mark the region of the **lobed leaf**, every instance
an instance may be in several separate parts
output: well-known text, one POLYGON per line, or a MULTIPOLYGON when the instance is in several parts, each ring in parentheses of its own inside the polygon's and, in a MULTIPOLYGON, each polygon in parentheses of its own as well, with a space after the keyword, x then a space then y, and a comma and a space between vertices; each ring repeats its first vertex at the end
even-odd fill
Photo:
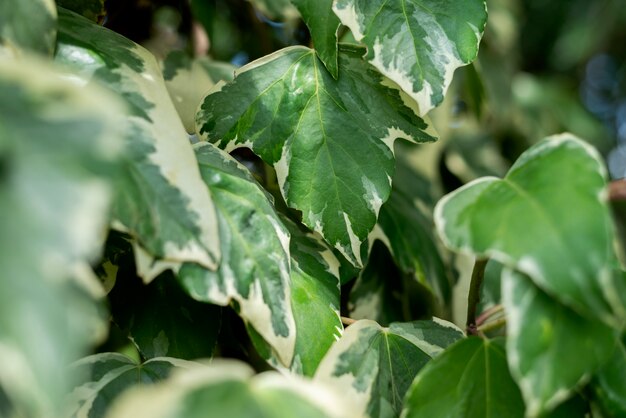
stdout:
POLYGON ((394 167, 393 142, 399 137, 418 142, 435 140, 423 131, 427 125, 405 105, 399 93, 381 84, 385 79, 359 58, 360 50, 342 49, 339 54, 340 78, 334 81, 311 49, 298 46, 284 49, 245 66, 237 72, 233 82, 217 87, 206 97, 197 114, 197 131, 211 141, 228 150, 240 147, 249 147, 266 162, 274 166, 282 193, 288 205, 303 212, 303 224, 318 232, 356 266, 362 266, 360 247, 375 224, 380 207, 389 195, 394 167))
POLYGON ((476 58, 487 17, 486 3, 482 0, 469 0, 460 2, 455 0, 387 0, 383 2, 376 2, 368 0, 335 0, 333 4, 334 11, 344 25, 350 28, 356 40, 364 43, 367 47, 366 59, 380 71, 396 83, 418 103, 420 113, 424 114, 441 103, 456 68, 468 64, 476 58))
POLYGON ((432 321, 418 321, 406 323, 392 323, 387 329, 370 320, 361 320, 348 327, 339 341, 333 346, 322 362, 315 376, 315 380, 326 383, 354 403, 356 416, 381 417, 396 417, 401 411, 405 394, 420 369, 449 345, 463 337, 463 333, 451 323, 436 319, 432 321))
POLYGON ((59 33, 56 60, 70 66, 81 78, 104 84, 126 100, 130 109, 124 128, 127 136, 123 175, 118 185, 113 226, 131 235, 137 241, 138 267, 147 281, 151 279, 163 270, 157 267, 148 272, 146 266, 152 266, 154 259, 163 259, 175 268, 184 262, 194 262, 215 270, 219 256, 219 244, 217 240, 217 223, 209 191, 202 182, 188 137, 169 97, 156 61, 149 52, 127 39, 69 11, 59 9, 59 33), (150 260, 146 262, 141 260, 141 255, 150 260))

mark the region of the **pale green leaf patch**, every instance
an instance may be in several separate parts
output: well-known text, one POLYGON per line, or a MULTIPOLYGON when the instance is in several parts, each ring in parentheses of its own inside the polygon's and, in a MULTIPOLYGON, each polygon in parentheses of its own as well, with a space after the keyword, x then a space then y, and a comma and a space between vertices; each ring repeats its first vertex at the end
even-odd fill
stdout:
POLYGON ((214 272, 193 264, 185 264, 179 272, 179 279, 191 296, 198 300, 223 305, 234 304, 238 314, 272 346, 282 364, 290 365, 294 354, 296 335, 294 317, 291 306, 289 232, 282 223, 271 202, 271 198, 254 179, 248 170, 227 154, 208 143, 200 143, 194 147, 203 180, 212 193, 217 211, 220 239, 222 246, 222 261, 218 270, 214 272))
POLYGON ((504 179, 484 178, 473 182, 444 197, 435 208, 435 220, 439 232, 448 248, 494 259, 509 267, 525 273, 543 290, 562 303, 587 316, 599 318, 608 323, 620 325, 626 316, 626 311, 616 289, 622 289, 624 277, 613 275, 612 268, 615 263, 613 247, 614 232, 610 210, 606 200, 606 170, 598 153, 587 144, 568 133, 543 140, 521 155, 504 179))
POLYGON ((441 103, 456 68, 468 64, 476 58, 487 18, 486 3, 482 0, 469 0, 460 2, 456 0, 387 0, 383 2, 367 0, 335 0, 332 8, 343 24, 351 30, 356 40, 365 44, 368 49, 365 58, 380 71, 396 83, 417 102, 422 115, 441 103))
POLYGON ((359 58, 363 49, 341 46, 339 56, 340 78, 336 80, 327 72, 313 50, 297 46, 283 49, 239 69, 233 82, 215 87, 201 105, 196 119, 198 132, 228 151, 240 147, 249 147, 266 162, 274 166, 282 194, 289 206, 302 211, 304 224, 322 235, 327 242, 336 248, 356 266, 362 266, 361 245, 373 228, 381 205, 389 196, 394 168, 393 144, 397 137, 420 143, 435 140, 424 132, 426 125, 412 110, 404 105, 399 92, 381 85, 385 78, 359 58))
POLYGON ((105 85, 125 99, 130 109, 125 125, 127 141, 123 176, 119 183, 114 213, 114 227, 130 234, 152 259, 162 259, 175 265, 185 262, 194 262, 215 270, 219 256, 219 244, 217 240, 217 223, 209 192, 202 181, 188 137, 166 90, 160 70, 153 56, 146 50, 123 37, 71 12, 59 9, 59 40, 56 56, 57 61, 70 65, 85 82, 92 80, 105 85))
POLYGON ((437 319, 430 321, 419 321, 404 323, 392 323, 387 329, 370 320, 361 320, 348 327, 339 341, 333 346, 322 362, 315 376, 316 380, 326 383, 351 401, 355 406, 355 412, 358 416, 379 417, 395 417, 401 412, 405 394, 420 369, 449 345, 462 338, 464 334, 453 324, 437 319))
POLYGON ((56 5, 54 0, 1 0, 0 5, 0 46, 5 46, 16 51, 36 52, 45 55, 52 55, 55 45, 57 17, 56 5))

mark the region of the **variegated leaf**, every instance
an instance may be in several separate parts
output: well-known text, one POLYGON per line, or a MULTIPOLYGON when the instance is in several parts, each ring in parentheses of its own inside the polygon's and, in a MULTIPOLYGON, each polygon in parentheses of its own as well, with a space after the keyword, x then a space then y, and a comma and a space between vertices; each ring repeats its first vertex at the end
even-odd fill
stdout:
MULTIPOLYGON (((125 38, 69 11, 59 9, 59 39, 56 55, 57 61, 70 65, 85 81, 92 79, 107 86, 125 99, 130 109, 125 126, 127 134, 124 174, 118 186, 113 226, 128 233, 134 237, 149 259, 163 259, 175 267, 186 261, 197 263, 211 269, 216 268, 219 252, 215 214, 209 192, 202 181, 188 137, 165 88, 160 70, 153 56, 144 49, 125 38)), ((160 270, 154 269, 146 280, 156 276, 160 270)), ((139 268, 143 265, 138 259, 139 268)))
POLYGON ((402 408, 405 394, 420 369, 449 345, 463 337, 463 333, 455 325, 438 319, 431 321, 418 321, 406 323, 392 323, 389 328, 384 328, 372 321, 360 320, 347 328, 343 336, 331 349, 323 360, 315 376, 316 380, 326 383, 354 403, 357 416, 363 416, 380 418, 398 416, 402 408))
POLYGON ((275 372, 267 372, 254 376, 254 371, 245 363, 221 360, 215 361, 209 366, 174 374, 170 379, 158 385, 130 390, 113 408, 106 418, 169 418, 174 417, 201 418, 248 418, 253 417, 276 418, 357 418, 340 394, 332 392, 324 386, 292 376, 282 375, 275 372))
POLYGON ((279 369, 288 368, 295 373, 312 376, 326 353, 335 341, 340 338, 343 328, 339 311, 340 301, 339 262, 333 253, 317 234, 303 232, 294 223, 283 217, 283 222, 289 230, 291 235, 290 247, 291 259, 291 305, 294 315, 296 327, 296 343, 294 356, 290 365, 279 364, 279 358, 268 345, 251 329, 252 341, 260 354, 272 365, 279 369))
POLYGON ((50 56, 54 50, 56 35, 57 12, 55 0, 1 0, 0 5, 0 44, 15 50, 35 51, 50 56))
POLYGON ((101 353, 84 358, 72 364, 70 368, 71 372, 81 377, 67 397, 68 418, 95 418, 104 417, 107 411, 116 398, 133 386, 143 386, 155 383, 166 379, 175 368, 186 369, 192 369, 205 366, 200 364, 174 358, 164 357, 154 358, 143 363, 139 363, 124 355, 117 353, 101 353))
POLYGON ((185 264, 179 272, 179 279, 190 295, 196 299, 222 305, 233 303, 239 315, 263 337, 273 347, 283 364, 291 364, 296 340, 295 324, 291 304, 289 249, 289 233, 276 213, 269 196, 246 169, 231 157, 211 144, 201 142, 195 149, 201 173, 207 188, 211 191, 216 206, 223 257, 219 269, 214 272, 193 264, 185 264))
POLYGON ((523 394, 526 406, 526 417, 536 417, 543 416, 573 395, 575 390, 581 388, 601 366, 610 359, 615 347, 617 338, 616 331, 598 320, 586 318, 556 301, 542 291, 524 274, 505 269, 502 278, 502 295, 507 314, 507 355, 509 367, 523 394))
POLYGON ((123 103, 103 89, 76 84, 69 73, 60 71, 50 63, 23 58, 18 61, 0 61, 0 232, 0 385, 20 416, 39 417, 61 416, 60 402, 72 376, 65 372, 65 365, 84 355, 89 346, 100 341, 107 332, 101 308, 94 300, 105 294, 88 266, 99 256, 106 234, 109 210, 113 193, 112 184, 119 167, 117 163, 122 149, 122 133, 119 129, 124 110, 123 103))
POLYGON ((220 81, 229 81, 233 79, 236 67, 231 64, 212 60, 207 57, 191 58, 185 51, 174 51, 168 55, 163 64, 163 74, 168 91, 188 133, 195 133, 195 115, 198 107, 209 90, 220 81))
POLYGON ((411 109, 405 106, 399 92, 382 85, 385 79, 360 58, 361 48, 340 47, 339 62, 342 76, 337 80, 333 79, 311 49, 298 46, 284 49, 252 63, 238 71, 233 82, 218 86, 206 97, 197 116, 198 132, 228 151, 238 147, 249 147, 276 170, 281 191, 288 205, 303 212, 303 223, 321 234, 325 240, 340 251, 355 265, 362 266, 360 247, 374 226, 381 205, 389 196, 394 168, 393 143, 398 137, 418 142, 426 142, 435 140, 423 131, 427 126, 411 109))
POLYGON ((441 103, 452 78, 455 69, 469 63, 476 58, 487 17, 486 5, 483 0, 387 0, 383 2, 367 0, 335 0, 333 6, 335 12, 343 24, 349 27, 357 41, 363 42, 368 47, 366 59, 397 84, 418 103, 421 114, 425 114, 431 109, 441 103))
POLYGON ((619 325, 626 317, 625 297, 619 290, 624 289, 624 277, 613 275, 613 265, 616 261, 613 249, 614 229, 610 210, 606 200, 606 171, 600 155, 587 144, 569 134, 562 134, 540 142, 521 155, 504 179, 482 178, 463 187, 443 198, 436 206, 435 219, 440 235, 449 248, 481 256, 488 256, 509 267, 525 273, 543 290, 562 303, 580 313, 619 325))

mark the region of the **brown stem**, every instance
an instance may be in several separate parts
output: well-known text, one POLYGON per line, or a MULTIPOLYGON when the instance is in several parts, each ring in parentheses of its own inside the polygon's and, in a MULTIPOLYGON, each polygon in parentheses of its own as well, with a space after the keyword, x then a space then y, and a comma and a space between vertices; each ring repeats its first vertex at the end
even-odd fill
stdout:
POLYGON ((345 317, 341 316, 341 320, 342 322, 345 326, 349 326, 357 322, 357 320, 347 317, 345 317))
POLYGON ((608 187, 609 197, 609 201, 622 201, 626 200, 626 179, 615 180, 610 182, 608 187))
POLYGON ((468 335, 478 335, 476 324, 476 313, 478 305, 480 301, 480 291, 484 276, 485 270, 488 260, 488 258, 481 259, 477 257, 472 273, 468 298, 468 307, 467 314, 466 331, 468 335))
POLYGON ((482 312, 476 319, 476 324, 479 328, 481 326, 480 325, 484 323, 491 317, 503 311, 504 309, 503 305, 498 304, 491 307, 482 312))

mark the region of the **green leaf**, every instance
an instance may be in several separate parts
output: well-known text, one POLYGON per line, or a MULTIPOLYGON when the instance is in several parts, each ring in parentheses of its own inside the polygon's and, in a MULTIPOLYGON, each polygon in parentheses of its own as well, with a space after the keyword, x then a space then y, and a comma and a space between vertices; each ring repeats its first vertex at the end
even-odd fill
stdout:
POLYGON ((179 272, 181 283, 193 298, 221 305, 227 305, 232 302, 241 317, 250 325, 273 347, 283 364, 290 365, 293 357, 296 338, 294 318, 290 302, 289 234, 275 211, 269 196, 246 169, 234 159, 210 144, 200 143, 195 148, 202 177, 212 194, 216 206, 223 257, 219 269, 215 272, 207 270, 197 265, 185 264, 179 272))
POLYGON ((362 266, 360 247, 375 224, 380 207, 389 195, 394 166, 393 142, 398 137, 420 142, 435 140, 424 132, 426 124, 404 105, 398 92, 382 85, 384 78, 360 59, 360 49, 340 49, 339 60, 342 76, 336 81, 322 67, 313 50, 298 46, 284 49, 252 63, 238 71, 233 82, 215 88, 206 98, 197 115, 198 132, 223 148, 249 147, 266 162, 274 166, 282 193, 288 205, 303 212, 303 223, 322 235, 326 241, 339 250, 355 265, 362 266))
MULTIPOLYGON (((301 231, 294 223, 283 217, 283 222, 287 227, 291 235, 290 247, 291 257, 291 303, 296 325, 296 341, 294 358, 289 366, 290 370, 296 373, 311 376, 315 373, 322 359, 334 342, 341 337, 343 329, 339 309, 340 303, 339 262, 332 252, 317 234, 301 231)), ((253 330, 250 335, 255 346, 259 352, 272 366, 281 369, 286 367, 278 363, 277 356, 253 330)))
POLYGON ((626 310, 619 294, 621 277, 613 276, 612 269, 615 256, 612 248, 614 236, 611 213, 606 201, 606 172, 601 158, 593 148, 568 133, 543 140, 521 155, 504 179, 483 178, 473 182, 444 197, 436 206, 435 219, 440 235, 449 248, 492 258, 509 267, 527 274, 543 290, 574 310, 592 317, 598 317, 609 323, 620 324, 620 318, 626 318, 626 310))
POLYGON ((336 0, 332 7, 343 24, 350 28, 357 41, 363 42, 368 48, 365 58, 380 71, 396 83, 418 103, 421 114, 425 114, 431 109, 441 103, 456 68, 468 64, 476 58, 487 17, 486 5, 483 0, 469 0, 461 2, 454 0, 388 0, 382 3, 369 0, 336 0))
POLYGON ((127 136, 123 177, 117 186, 118 190, 113 216, 115 228, 128 233, 137 241, 138 268, 146 280, 156 277, 165 267, 175 267, 186 261, 198 263, 208 268, 216 268, 219 252, 217 222, 209 192, 202 181, 188 137, 165 88, 160 70, 153 56, 146 50, 123 37, 71 12, 59 8, 59 40, 56 56, 57 60, 69 65, 84 79, 102 83, 125 99, 130 109, 124 128, 127 136), (166 266, 153 265, 153 258, 164 260, 170 264, 166 266), (146 271, 147 267, 153 267, 151 271, 146 271))
POLYGON ((88 19, 100 24, 103 22, 106 15, 105 0, 56 0, 57 5, 81 15, 88 19))
POLYGON ((221 324, 221 308, 191 299, 183 290, 171 272, 165 272, 150 283, 146 285, 132 273, 122 267, 120 280, 109 295, 113 320, 126 333, 144 359, 166 356, 189 360, 200 358, 211 358, 216 346, 221 324))
POLYGON ((615 331, 600 321, 587 319, 559 303, 543 292, 524 274, 505 269, 503 273, 502 294, 507 314, 507 350, 509 367, 523 394, 527 410, 526 417, 535 417, 551 410, 571 396, 573 391, 588 381, 593 373, 612 356, 615 344, 615 331))
POLYGON ((314 379, 327 383, 343 396, 355 401, 354 416, 385 417, 397 416, 401 410, 405 394, 419 370, 448 346, 464 336, 455 325, 436 319, 432 321, 418 321, 406 323, 392 323, 389 328, 384 328, 372 321, 366 320, 358 321, 347 328, 342 337, 331 349, 322 362, 314 379))
POLYGON ((266 16, 272 19, 288 20, 293 19, 298 17, 298 13, 289 0, 247 0, 257 9, 266 16))
POLYGON ((611 360, 597 372, 592 383, 592 389, 596 400, 607 417, 621 417, 626 416, 626 387, 625 383, 626 375, 626 339, 622 337, 622 341, 618 344, 611 360))
POLYGON ((176 374, 159 385, 137 389, 129 392, 113 408, 107 418, 169 418, 174 417, 197 418, 246 418, 253 417, 276 418, 339 418, 352 416, 340 394, 331 392, 323 386, 293 376, 281 375, 275 372, 267 372, 254 376, 254 372, 248 365, 239 362, 222 360, 215 361, 209 366, 176 374))
POLYGON ((65 373, 65 365, 84 355, 91 345, 100 341, 107 331, 99 302, 104 293, 89 266, 100 254, 106 233, 109 209, 113 193, 112 182, 118 171, 118 161, 122 148, 122 133, 119 129, 124 105, 108 92, 95 86, 81 86, 70 80, 70 74, 60 71, 47 62, 25 59, 0 61, 0 232, 0 385, 20 415, 31 417, 60 416, 60 401, 73 376, 65 373))
POLYGON ((320 59, 334 78, 338 79, 338 61, 337 34, 340 24, 339 20, 332 10, 332 6, 333 0, 291 0, 298 10, 309 29, 313 41, 314 47, 320 59))
POLYGON ((168 55, 163 64, 163 73, 167 89, 187 132, 195 133, 195 115, 198 107, 209 90, 220 81, 232 81, 236 67, 230 64, 212 60, 207 57, 193 59, 185 51, 174 51, 168 55))
POLYGON ((32 51, 51 56, 54 50, 56 34, 57 12, 54 0, 1 0, 0 5, 0 46, 7 46, 11 49, 32 51))
POLYGON ((442 418, 453 417, 476 418, 509 418, 524 417, 524 405, 519 391, 508 370, 503 340, 488 340, 474 337, 462 340, 451 346, 422 369, 413 382, 406 396, 404 409, 402 413, 402 418, 442 418))
POLYGON ((90 418, 103 417, 115 399, 121 394, 133 386, 142 386, 152 384, 166 379, 175 368, 190 369, 197 367, 203 367, 200 364, 173 358, 164 357, 151 359, 144 363, 138 363, 128 357, 118 353, 101 353, 84 358, 71 365, 72 372, 82 377, 68 396, 67 403, 70 417, 81 417, 90 418))

